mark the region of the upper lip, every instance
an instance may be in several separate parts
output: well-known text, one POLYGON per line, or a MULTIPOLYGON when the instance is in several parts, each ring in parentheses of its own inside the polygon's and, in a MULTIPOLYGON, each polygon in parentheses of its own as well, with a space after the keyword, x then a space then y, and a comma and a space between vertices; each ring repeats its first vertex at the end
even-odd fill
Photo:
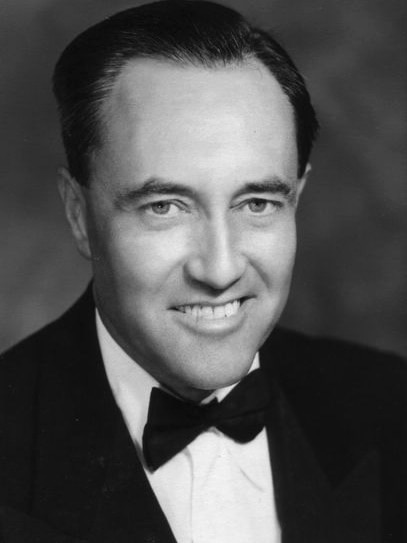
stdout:
POLYGON ((208 306, 213 308, 223 306, 236 301, 242 302, 246 300, 249 296, 241 296, 239 297, 229 298, 224 301, 214 301, 202 300, 192 301, 176 304, 171 307, 175 308, 187 306, 208 306))

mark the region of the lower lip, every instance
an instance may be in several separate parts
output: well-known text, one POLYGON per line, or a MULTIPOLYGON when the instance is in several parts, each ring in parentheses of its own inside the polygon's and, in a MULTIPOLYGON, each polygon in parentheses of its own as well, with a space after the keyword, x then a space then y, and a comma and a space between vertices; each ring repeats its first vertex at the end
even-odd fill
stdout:
POLYGON ((251 300, 246 300, 240 305, 236 314, 228 317, 213 319, 197 318, 189 314, 176 310, 173 311, 174 315, 184 327, 195 333, 217 336, 220 336, 230 334, 238 330, 242 325, 247 315, 248 306, 251 300))

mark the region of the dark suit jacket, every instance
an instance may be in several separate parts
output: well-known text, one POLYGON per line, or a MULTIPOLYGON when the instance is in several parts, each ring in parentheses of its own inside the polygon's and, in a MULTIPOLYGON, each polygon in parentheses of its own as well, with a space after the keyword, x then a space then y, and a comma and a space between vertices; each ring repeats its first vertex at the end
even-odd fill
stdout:
MULTIPOLYGON (((149 485, 107 381, 96 337, 93 300, 89 291, 62 317, 3 355, 0 364, 0 533, 4 543, 62 543, 85 541, 96 543, 166 543, 174 541, 166 519, 149 485)), ((266 419, 278 511, 284 543, 370 543, 407 541, 406 420, 407 377, 405 363, 395 357, 340 342, 313 339, 291 332, 275 329, 261 351, 261 363, 274 398, 266 419)))

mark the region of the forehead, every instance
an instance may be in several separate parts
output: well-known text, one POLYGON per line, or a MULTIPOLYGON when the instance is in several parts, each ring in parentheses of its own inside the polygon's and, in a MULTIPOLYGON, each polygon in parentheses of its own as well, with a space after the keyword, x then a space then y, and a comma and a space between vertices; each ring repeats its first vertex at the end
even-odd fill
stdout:
POLYGON ((282 168, 293 168, 292 176, 296 167, 295 129, 292 106, 279 84, 265 66, 255 59, 243 63, 211 68, 183 65, 152 59, 138 59, 131 62, 123 69, 103 107, 104 130, 103 135, 103 156, 117 162, 132 161, 137 154, 137 168, 143 173, 144 162, 154 157, 157 168, 165 164, 167 168, 185 163, 187 155, 194 161, 195 168, 204 168, 215 156, 218 169, 222 169, 219 156, 228 164, 233 160, 237 171, 243 167, 237 158, 256 160, 256 152, 262 160, 267 156, 277 155, 282 168))

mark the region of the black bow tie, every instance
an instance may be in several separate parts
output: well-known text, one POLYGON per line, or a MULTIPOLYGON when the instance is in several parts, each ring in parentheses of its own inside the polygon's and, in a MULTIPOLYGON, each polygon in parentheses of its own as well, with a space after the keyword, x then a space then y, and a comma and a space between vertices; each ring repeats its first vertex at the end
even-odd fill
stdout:
POLYGON ((237 441, 243 443, 251 441, 264 427, 264 413, 269 401, 269 393, 264 383, 261 370, 255 370, 247 375, 220 403, 216 399, 205 405, 199 405, 183 401, 158 388, 153 388, 151 393, 147 424, 144 429, 143 438, 143 449, 144 457, 149 468, 155 470, 181 451, 201 433, 211 427, 216 427, 225 434, 237 441))

